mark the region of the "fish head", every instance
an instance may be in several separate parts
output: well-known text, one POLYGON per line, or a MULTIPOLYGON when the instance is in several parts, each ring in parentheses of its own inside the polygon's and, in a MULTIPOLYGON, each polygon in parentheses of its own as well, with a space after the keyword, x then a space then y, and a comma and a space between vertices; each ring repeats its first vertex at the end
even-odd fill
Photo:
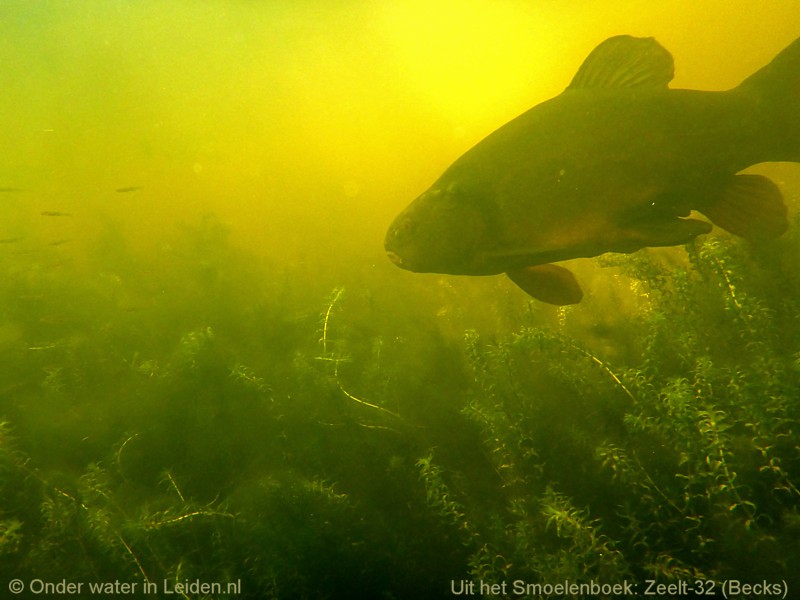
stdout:
POLYGON ((479 247, 487 226, 486 208, 479 197, 465 186, 453 182, 443 185, 436 184, 417 198, 402 212, 395 219, 389 228, 385 240, 385 249, 390 260, 399 267, 414 272, 427 272, 457 274, 475 274, 479 247))

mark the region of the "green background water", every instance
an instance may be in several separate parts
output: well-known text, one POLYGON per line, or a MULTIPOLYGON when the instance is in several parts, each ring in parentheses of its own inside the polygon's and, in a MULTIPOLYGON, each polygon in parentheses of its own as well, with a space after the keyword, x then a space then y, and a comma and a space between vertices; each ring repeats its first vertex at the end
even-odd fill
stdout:
MULTIPOLYGON (((571 262, 588 295, 580 305, 561 309, 534 302, 502 278, 463 278, 402 272, 385 259, 381 242, 389 220, 467 148, 516 114, 560 92, 591 48, 611 34, 653 35, 676 56, 675 88, 726 89, 756 70, 798 35, 798 2, 776 2, 756 18, 745 3, 361 2, 3 2, 0 8, 0 204, 0 586, 12 581, 156 583, 160 594, 177 582, 241 582, 241 597, 450 598, 461 580, 500 583, 536 583, 575 581, 666 583, 704 579, 780 582, 798 590, 800 341, 798 206, 800 167, 762 164, 751 170, 772 176, 785 195, 793 225, 783 238, 755 248, 718 230, 687 247, 571 262)), ((227 597, 225 593, 190 592, 190 598, 227 597)))

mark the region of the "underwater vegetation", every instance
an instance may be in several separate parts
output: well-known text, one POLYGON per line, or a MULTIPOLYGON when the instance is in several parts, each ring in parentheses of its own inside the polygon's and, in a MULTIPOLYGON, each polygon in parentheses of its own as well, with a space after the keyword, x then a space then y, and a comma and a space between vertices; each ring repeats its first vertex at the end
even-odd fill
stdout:
POLYGON ((631 307, 603 338, 581 334, 577 314, 598 307, 558 308, 558 321, 550 325, 527 299, 492 307, 517 324, 513 330, 471 327, 469 313, 454 314, 445 326, 421 304, 413 307, 346 280, 337 285, 260 263, 233 248, 219 222, 209 218, 165 244, 157 261, 132 257, 113 234, 85 261, 54 268, 10 254, 2 255, 0 357, 0 569, 1 579, 90 582, 118 581, 163 586, 198 580, 223 584, 223 591, 182 593, 187 598, 342 598, 451 598, 451 580, 550 582, 736 579, 753 582, 785 580, 795 590, 800 563, 800 292, 798 223, 781 239, 759 248, 727 237, 702 239, 687 246, 688 262, 668 266, 652 252, 605 258, 600 270, 631 307), (227 582, 240 584, 240 593, 225 592, 227 582))
MULTIPOLYGON (((637 364, 615 368, 576 342, 549 330, 527 328, 501 342, 488 342, 471 332, 466 335, 466 347, 477 385, 463 413, 478 424, 497 478, 497 495, 489 508, 451 493, 431 455, 418 462, 434 506, 465 534, 473 577, 497 581, 520 579, 545 582, 565 579, 691 581, 699 579, 781 580, 798 568, 797 550, 800 452, 796 437, 800 404, 800 359, 796 332, 798 309, 796 295, 781 297, 751 274, 759 267, 740 247, 712 239, 691 248, 691 268, 668 272, 641 258, 621 261, 648 300, 632 324, 641 334, 630 341, 641 358, 637 364)), ((788 271, 783 284, 797 285, 788 271)))

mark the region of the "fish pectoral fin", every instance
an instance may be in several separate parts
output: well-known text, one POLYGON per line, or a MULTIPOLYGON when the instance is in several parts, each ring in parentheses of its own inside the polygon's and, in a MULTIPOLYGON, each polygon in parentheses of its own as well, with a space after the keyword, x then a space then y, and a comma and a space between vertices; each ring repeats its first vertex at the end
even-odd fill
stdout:
POLYGON ((604 88, 666 87, 674 76, 674 65, 672 55, 653 38, 640 38, 624 35, 620 35, 605 40, 592 51, 581 66, 567 89, 604 88))
POLYGON ((565 305, 579 303, 584 295, 581 288, 571 271, 559 266, 551 264, 545 264, 507 271, 507 275, 514 283, 531 296, 543 302, 555 305, 565 305))
POLYGON ((638 220, 628 224, 621 229, 621 234, 617 243, 610 247, 610 251, 624 253, 632 253, 644 247, 660 247, 681 245, 689 242, 699 235, 709 233, 713 227, 705 221, 672 216, 638 220))
POLYGON ((773 238, 782 235, 788 228, 787 210, 781 193, 775 183, 762 175, 750 174, 743 174, 730 177, 717 196, 709 205, 697 208, 716 225, 732 233, 748 239, 773 238))

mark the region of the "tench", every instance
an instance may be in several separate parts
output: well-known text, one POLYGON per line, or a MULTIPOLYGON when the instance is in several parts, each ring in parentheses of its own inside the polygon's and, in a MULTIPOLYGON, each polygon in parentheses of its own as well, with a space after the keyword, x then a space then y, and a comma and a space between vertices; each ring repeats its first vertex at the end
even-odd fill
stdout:
POLYGON ((467 275, 506 274, 532 297, 556 305, 578 303, 584 294, 570 270, 550 263, 611 252, 630 253, 642 248, 681 245, 712 229, 712 223, 734 234, 751 239, 778 237, 788 228, 787 210, 776 184, 761 175, 736 173, 754 164, 769 161, 800 161, 800 39, 795 40, 766 66, 731 90, 715 92, 667 88, 673 76, 673 56, 652 38, 621 36, 609 38, 592 51, 564 92, 522 114, 482 140, 452 164, 433 185, 406 208, 390 226, 384 243, 389 259, 398 266, 411 271, 467 275), (689 217, 696 210, 712 222, 689 217))

